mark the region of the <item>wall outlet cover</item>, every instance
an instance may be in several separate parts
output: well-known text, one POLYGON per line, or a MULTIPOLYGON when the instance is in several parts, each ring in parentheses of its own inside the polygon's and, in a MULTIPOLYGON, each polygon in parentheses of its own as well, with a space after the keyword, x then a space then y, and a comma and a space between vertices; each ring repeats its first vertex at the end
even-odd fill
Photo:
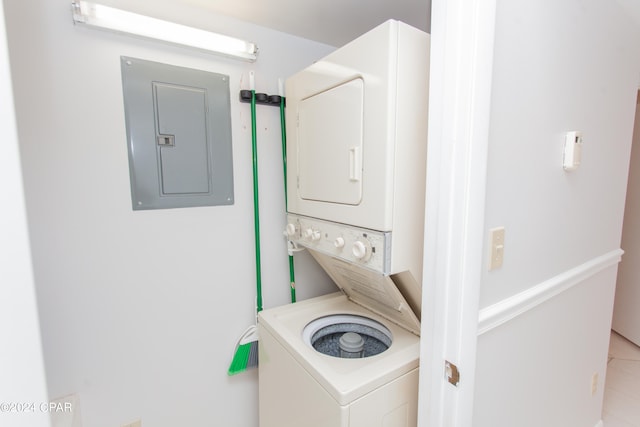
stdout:
POLYGON ((80 401, 77 394, 70 395, 51 400, 47 409, 51 416, 51 423, 52 427, 82 427, 80 409, 80 401))

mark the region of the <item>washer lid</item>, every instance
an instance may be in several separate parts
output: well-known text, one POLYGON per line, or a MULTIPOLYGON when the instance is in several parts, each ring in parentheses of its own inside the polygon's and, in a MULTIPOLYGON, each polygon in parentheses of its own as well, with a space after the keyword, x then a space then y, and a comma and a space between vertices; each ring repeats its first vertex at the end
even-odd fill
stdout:
POLYGON ((395 323, 416 335, 420 336, 420 321, 390 276, 381 274, 315 251, 308 250, 350 300, 395 323))

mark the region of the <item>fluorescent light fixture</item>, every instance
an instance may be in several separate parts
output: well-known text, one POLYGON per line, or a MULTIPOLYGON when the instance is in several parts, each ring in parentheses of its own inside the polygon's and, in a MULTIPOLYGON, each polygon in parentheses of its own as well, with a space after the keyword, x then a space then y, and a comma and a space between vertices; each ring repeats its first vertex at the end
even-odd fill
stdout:
POLYGON ((145 38, 157 40, 192 48, 199 50, 253 62, 257 59, 258 48, 256 44, 231 37, 166 21, 161 20, 106 6, 85 1, 72 1, 73 20, 75 24, 81 24, 102 29, 139 36, 145 38))

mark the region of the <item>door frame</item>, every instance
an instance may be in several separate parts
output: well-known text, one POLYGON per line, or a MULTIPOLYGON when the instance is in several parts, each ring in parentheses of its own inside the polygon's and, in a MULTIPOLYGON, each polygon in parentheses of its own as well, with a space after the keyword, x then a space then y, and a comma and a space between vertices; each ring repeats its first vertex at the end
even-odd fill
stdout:
POLYGON ((496 0, 432 0, 432 16, 429 126, 425 219, 425 254, 424 258, 419 423, 420 427, 468 427, 472 425, 473 414, 479 303, 485 233, 484 219, 494 41, 496 0), (450 384, 445 374, 446 360, 455 365, 461 375, 457 386, 450 384))

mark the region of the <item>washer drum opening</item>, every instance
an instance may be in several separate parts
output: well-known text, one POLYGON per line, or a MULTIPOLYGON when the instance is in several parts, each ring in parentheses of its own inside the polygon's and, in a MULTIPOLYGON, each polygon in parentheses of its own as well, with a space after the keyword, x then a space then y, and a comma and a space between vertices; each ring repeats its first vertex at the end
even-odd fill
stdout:
POLYGON ((375 356, 387 350, 392 345, 392 334, 384 325, 372 319, 355 315, 332 315, 316 319, 310 323, 303 329, 303 341, 321 353, 329 356, 349 359, 375 356), (362 349, 352 353, 341 348, 340 341, 347 334, 358 334, 362 339, 362 349))

